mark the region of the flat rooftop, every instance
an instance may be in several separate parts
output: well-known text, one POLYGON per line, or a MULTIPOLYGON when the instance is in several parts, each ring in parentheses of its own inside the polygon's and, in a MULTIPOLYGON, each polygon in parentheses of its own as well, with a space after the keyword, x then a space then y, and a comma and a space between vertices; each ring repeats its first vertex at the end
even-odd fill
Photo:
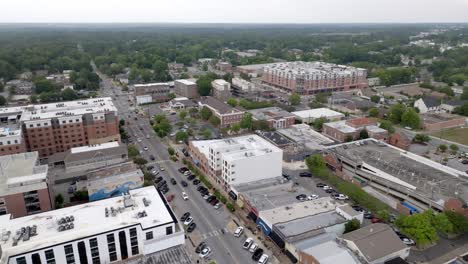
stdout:
POLYGON ((284 177, 280 176, 275 178, 267 179, 231 186, 232 190, 246 198, 252 206, 256 208, 259 212, 292 204, 299 202, 295 197, 300 194, 311 194, 311 192, 300 186, 294 185, 293 181, 286 181, 284 177))
POLYGON ((439 163, 426 158, 397 148, 383 142, 372 139, 367 139, 356 142, 342 144, 334 146, 328 147, 329 152, 334 153, 346 159, 360 163, 367 168, 372 170, 374 174, 383 180, 419 194, 441 205, 448 198, 457 196, 468 203, 468 176, 463 172, 443 165, 439 163), (454 193, 458 191, 458 196, 454 193))
POLYGON ((309 126, 305 124, 297 124, 288 128, 280 129, 277 132, 281 134, 295 142, 299 144, 303 144, 307 148, 313 150, 321 150, 326 146, 334 143, 334 141, 314 130, 309 126))
POLYGON ((466 117, 461 116, 452 114, 444 113, 425 113, 427 114, 422 114, 420 115, 423 122, 426 123, 432 124, 436 123, 443 122, 455 119, 466 118, 466 117))
POLYGON ((352 133, 356 132, 357 129, 351 126, 347 125, 346 120, 340 120, 342 121, 338 121, 326 123, 324 125, 335 129, 343 133, 352 133))
POLYGON ((330 109, 328 108, 315 108, 317 109, 313 109, 298 111, 292 112, 294 115, 302 119, 314 118, 313 119, 324 117, 325 118, 332 118, 330 117, 337 118, 341 118, 345 115, 341 113, 330 109))
POLYGON ((177 82, 181 83, 185 85, 195 85, 197 84, 193 81, 186 79, 178 79, 180 80, 175 80, 175 82, 177 82))
POLYGON ((17 193, 22 193, 35 190, 46 189, 47 185, 46 181, 47 177, 48 167, 47 165, 39 165, 38 160, 38 152, 26 152, 24 153, 10 155, 0 156, 0 195, 4 196, 17 193))
POLYGON ((276 131, 258 131, 257 133, 261 136, 265 138, 269 141, 277 146, 286 145, 292 144, 293 142, 287 137, 276 131))
POLYGON ((104 149, 112 148, 117 147, 119 146, 119 142, 107 142, 109 143, 105 143, 99 144, 86 146, 71 148, 71 152, 72 154, 86 152, 99 150, 104 149))
POLYGON ((332 233, 325 233, 314 237, 300 241, 293 245, 299 250, 314 257, 316 259, 322 264, 335 264, 339 263, 354 264, 362 264, 353 253, 347 247, 340 244, 336 242, 336 235, 332 233))
POLYGON ((161 82, 163 83, 151 83, 139 84, 135 84, 134 87, 137 88, 147 87, 156 86, 169 86, 169 83, 165 82, 161 82))
POLYGON ((33 215, 14 219, 10 219, 6 216, 0 217, 0 225, 2 228, 2 232, 11 232, 10 238, 0 241, 0 246, 3 252, 0 263, 4 263, 5 259, 10 256, 40 248, 58 244, 134 225, 140 225, 142 229, 150 228, 159 225, 174 223, 174 219, 154 186, 130 190, 131 199, 134 203, 134 207, 124 207, 124 197, 116 197, 74 206, 33 215), (36 226, 37 230, 37 235, 30 237, 27 241, 19 240, 15 247, 13 237, 20 228, 28 226, 36 226), (58 231, 59 226, 58 222, 62 217, 74 216, 74 228, 62 231, 58 231), (147 216, 142 217, 138 217, 138 212, 146 211, 147 216), (145 206, 143 198, 150 202, 145 206), (109 212, 108 216, 105 215, 106 207, 109 212), (114 214, 110 213, 114 208, 114 214))
POLYGON ((329 63, 319 61, 311 62, 295 61, 293 62, 284 62, 276 63, 265 66, 264 71, 273 71, 286 72, 294 74, 330 74, 332 73, 340 76, 345 75, 350 75, 354 72, 358 71, 365 71, 365 69, 348 66, 329 63))
POLYGON ((209 142, 209 147, 218 150, 225 155, 224 158, 229 159, 240 159, 253 156, 257 156, 267 154, 273 152, 282 152, 282 150, 266 140, 255 134, 248 135, 230 138, 217 140, 209 142))
POLYGON ((266 108, 256 109, 253 110, 247 111, 253 115, 254 119, 259 120, 270 120, 272 119, 277 120, 290 117, 295 117, 295 115, 284 110, 278 107, 270 107, 266 108))

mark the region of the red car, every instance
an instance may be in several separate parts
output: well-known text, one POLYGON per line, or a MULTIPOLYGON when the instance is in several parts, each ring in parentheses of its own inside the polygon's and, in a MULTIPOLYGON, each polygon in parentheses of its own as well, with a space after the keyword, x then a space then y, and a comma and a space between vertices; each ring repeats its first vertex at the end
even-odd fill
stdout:
POLYGON ((174 199, 175 195, 173 194, 170 195, 166 197, 166 198, 168 202, 170 202, 174 199))
POLYGON ((378 218, 372 218, 371 221, 373 223, 378 223, 382 222, 382 220, 378 218))

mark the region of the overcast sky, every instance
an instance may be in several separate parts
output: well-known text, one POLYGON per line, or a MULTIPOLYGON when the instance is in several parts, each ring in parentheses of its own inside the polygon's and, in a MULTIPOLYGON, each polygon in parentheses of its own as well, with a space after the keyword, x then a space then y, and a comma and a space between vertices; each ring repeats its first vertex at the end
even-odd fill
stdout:
POLYGON ((468 0, 77 0, 73 1, 61 0, 0 0, 0 23, 21 22, 165 22, 238 23, 318 23, 393 22, 404 23, 411 22, 468 22, 468 0))

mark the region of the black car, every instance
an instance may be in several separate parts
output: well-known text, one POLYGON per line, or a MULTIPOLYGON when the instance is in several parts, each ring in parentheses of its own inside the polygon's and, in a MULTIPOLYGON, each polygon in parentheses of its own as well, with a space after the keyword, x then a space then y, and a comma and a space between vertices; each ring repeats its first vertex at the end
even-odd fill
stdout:
POLYGON ((163 177, 159 176, 161 177, 157 177, 154 181, 154 183, 158 184, 160 182, 163 180, 163 177))
POLYGON ((365 213, 364 214, 364 218, 366 219, 370 219, 374 218, 374 215, 372 213, 368 212, 367 212, 365 213))
POLYGON ((160 181, 157 185, 157 188, 159 188, 165 185, 167 185, 167 184, 166 180, 164 180, 160 181))
POLYGON ((176 185, 177 183, 175 179, 173 178, 171 178, 170 181, 173 185, 176 185))
POLYGON ((312 174, 309 172, 302 172, 298 175, 301 177, 312 177, 312 174))
POLYGON ((264 251, 263 249, 259 248, 253 253, 252 258, 254 261, 258 261, 262 255, 264 251))
POLYGON ((184 221, 190 216, 190 212, 187 212, 183 214, 180 220, 183 221, 184 221))
POLYGON ((203 190, 199 192, 203 195, 201 196, 203 196, 207 194, 208 194, 209 190, 208 192, 208 189, 204 188, 206 189, 201 189, 203 190))
POLYGON ((195 253, 199 254, 207 245, 205 242, 201 242, 197 247, 196 246, 195 253))
POLYGON ((206 188, 202 185, 201 185, 197 187, 197 191, 201 192, 202 190, 202 189, 206 188))
POLYGON ((167 188, 160 190, 163 194, 165 194, 170 190, 167 188))
POLYGON ((208 197, 206 201, 209 203, 215 199, 217 197, 213 196, 209 196, 211 197, 208 197))
POLYGON ((194 181, 193 179, 193 184, 196 185, 200 184, 200 180, 196 179, 194 181))
POLYGON ((306 199, 307 197, 307 195, 303 194, 299 194, 301 195, 296 196, 296 199, 300 201, 302 201, 306 199))
POLYGON ((177 170, 181 173, 184 173, 189 170, 189 169, 185 167, 182 167, 177 170))
POLYGON ((193 221, 192 223, 188 225, 187 232, 189 232, 189 233, 193 231, 195 229, 196 225, 193 221))
POLYGON ((187 187, 188 186, 187 182, 183 181, 181 181, 181 185, 184 187, 187 187))
POLYGON ((195 179, 197 177, 195 175, 191 175, 186 179, 190 181, 191 181, 195 179))
POLYGON ((285 179, 290 180, 291 178, 291 176, 287 174, 285 174, 283 173, 282 175, 285 179))
POLYGON ((322 188, 327 185, 323 183, 319 183, 315 185, 317 186, 315 187, 322 188))
POLYGON ((216 198, 214 199, 209 203, 214 206, 214 205, 218 203, 220 201, 216 198))
POLYGON ((337 192, 333 189, 329 189, 325 190, 325 192, 331 194, 337 192))
POLYGON ((362 208, 362 207, 358 205, 355 205, 351 207, 353 208, 353 209, 358 212, 364 212, 364 208, 362 208))
POLYGON ((154 166, 150 165, 151 166, 147 166, 147 170, 151 171, 152 170, 154 169, 154 166))
POLYGON ((149 156, 150 160, 154 161, 155 159, 154 155, 151 155, 149 156))

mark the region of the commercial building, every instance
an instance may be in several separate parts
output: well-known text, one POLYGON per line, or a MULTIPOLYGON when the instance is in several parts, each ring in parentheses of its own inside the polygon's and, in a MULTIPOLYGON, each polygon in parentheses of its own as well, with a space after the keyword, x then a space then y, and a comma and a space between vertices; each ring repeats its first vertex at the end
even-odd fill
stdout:
POLYGON ((117 110, 110 97, 55 103, 6 108, 0 109, 0 118, 4 133, 9 135, 0 140, 0 154, 2 155, 20 152, 22 148, 29 152, 38 151, 40 158, 46 158, 55 153, 62 152, 74 147, 104 143, 114 141, 120 141, 118 122, 117 110))
POLYGON ((356 256, 351 250, 341 243, 337 242, 337 236, 332 233, 324 233, 314 237, 298 242, 294 244, 298 256, 297 263, 302 264, 334 264, 338 263, 355 264, 359 264, 364 263, 359 260, 359 256, 356 256))
POLYGON ((289 127, 295 123, 295 115, 288 112, 278 107, 269 107, 267 108, 255 109, 247 112, 251 113, 254 120, 263 121, 268 122, 269 128, 274 129, 278 129, 285 128, 289 127))
POLYGON ((382 264, 393 259, 399 258, 404 259, 408 257, 410 249, 405 245, 392 229, 390 226, 380 223, 376 223, 361 228, 343 235, 341 239, 349 249, 357 252, 364 261, 363 262, 371 264, 382 264))
POLYGON ((231 97, 231 88, 230 83, 222 79, 216 79, 211 82, 212 88, 212 96, 222 101, 225 101, 231 97))
POLYGON ((317 109, 312 109, 300 111, 292 112, 296 117, 299 120, 304 123, 313 123, 316 119, 323 118, 324 118, 329 121, 334 121, 339 120, 345 117, 345 115, 339 112, 334 111, 328 108, 315 108, 317 109))
POLYGON ((177 97, 179 98, 175 98, 169 102, 169 105, 171 109, 176 110, 185 110, 191 108, 198 108, 198 104, 191 100, 186 97, 177 97))
POLYGON ((213 97, 202 97, 199 102, 199 107, 201 108, 205 107, 209 108, 216 117, 220 119, 220 127, 227 127, 233 124, 239 123, 244 116, 244 112, 225 103, 213 97))
POLYGON ((425 130, 432 131, 439 131, 443 129, 459 127, 465 126, 466 122, 466 117, 447 113, 428 113, 420 115, 422 122, 422 126, 425 130))
POLYGON ((371 119, 367 118, 356 118, 354 119, 346 120, 327 123, 324 123, 322 128, 323 134, 331 138, 340 142, 351 141, 355 140, 360 138, 360 133, 365 130, 367 132, 368 136, 380 140, 387 140, 388 135, 388 131, 377 126, 377 122, 371 119))
POLYGON ((264 67, 271 65, 269 64, 256 64, 252 65, 241 65, 236 67, 236 70, 240 73, 242 73, 247 75, 250 77, 254 77, 254 78, 262 75, 264 67))
POLYGON ((251 182, 281 176, 282 172, 282 150, 263 139, 257 135, 246 135, 246 136, 217 140, 193 141, 189 142, 189 152, 194 162, 205 174, 210 176, 221 186, 227 191, 229 190, 231 185, 251 182))
POLYGON ((20 217, 47 211, 51 210, 51 204, 48 187, 47 176, 48 169, 47 165, 39 165, 39 158, 37 152, 28 152, 26 153, 14 154, 0 157, 0 215, 10 214, 14 217, 20 217))
POLYGON ((243 78, 234 77, 233 79, 232 77, 232 82, 231 91, 233 95, 238 97, 242 95, 245 95, 254 92, 256 88, 255 89, 255 84, 252 83, 252 82, 242 79, 243 78))
MULTIPOLYGON (((367 186, 386 199, 381 200, 400 212, 408 214, 423 211, 430 208, 437 211, 442 211, 447 207, 447 203, 453 199, 460 201, 459 207, 465 207, 468 201, 468 178, 464 172, 445 166, 439 163, 374 139, 368 139, 329 147, 326 151, 326 159, 328 166, 334 170, 336 174, 346 180, 367 186)), ((451 209, 456 210, 461 209, 452 206, 451 209)))
POLYGON ((367 78, 367 73, 366 69, 358 68, 347 66, 321 62, 307 62, 297 61, 295 62, 274 63, 263 67, 262 81, 266 83, 283 89, 289 92, 293 92, 303 95, 309 95, 324 92, 346 91, 344 90, 368 88, 367 78))
POLYGON ((170 91, 170 87, 169 83, 149 83, 145 84, 134 84, 134 93, 137 104, 141 104, 153 102, 160 102, 167 101, 170 99, 169 95, 170 91))
POLYGON ((10 215, 0 216, 0 225, 2 229, 2 242, 0 246, 0 263, 12 264, 59 263, 106 263, 123 261, 142 257, 185 244, 184 232, 163 195, 152 186, 129 191, 126 195, 51 211, 31 216, 11 219, 10 215))
POLYGON ((220 61, 216 64, 216 68, 221 71, 226 72, 232 72, 232 67, 231 63, 227 62, 220 61))
POLYGON ((196 98, 199 96, 196 82, 190 80, 180 79, 181 80, 176 80, 174 81, 175 89, 176 90, 174 90, 177 95, 191 99, 196 98))

